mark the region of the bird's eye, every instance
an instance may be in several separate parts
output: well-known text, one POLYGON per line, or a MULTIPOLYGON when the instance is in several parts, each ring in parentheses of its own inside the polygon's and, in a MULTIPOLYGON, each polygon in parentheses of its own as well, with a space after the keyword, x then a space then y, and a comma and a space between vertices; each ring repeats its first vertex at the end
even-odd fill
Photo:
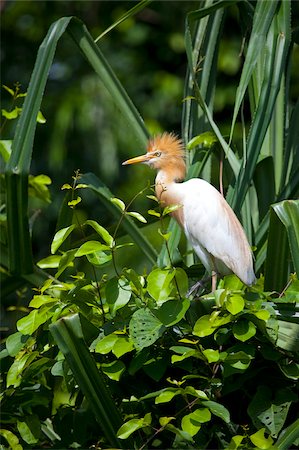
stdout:
POLYGON ((161 151, 157 151, 153 154, 157 157, 160 157, 161 155, 161 151))

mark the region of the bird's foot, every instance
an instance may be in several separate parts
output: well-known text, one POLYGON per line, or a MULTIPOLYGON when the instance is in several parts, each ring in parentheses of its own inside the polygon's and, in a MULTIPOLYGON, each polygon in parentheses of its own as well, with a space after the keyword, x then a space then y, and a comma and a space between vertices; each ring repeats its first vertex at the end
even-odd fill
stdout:
POLYGON ((212 292, 215 291, 217 282, 217 273, 214 271, 212 271, 212 275, 208 275, 209 276, 204 277, 193 285, 189 290, 187 293, 187 297, 188 297, 195 293, 196 294, 198 293, 199 289, 205 289, 207 283, 211 280, 211 276, 212 276, 212 292))
POLYGON ((210 276, 206 277, 205 277, 195 283, 189 290, 186 295, 188 297, 195 293, 196 294, 198 293, 199 289, 204 289, 206 284, 210 281, 210 276))

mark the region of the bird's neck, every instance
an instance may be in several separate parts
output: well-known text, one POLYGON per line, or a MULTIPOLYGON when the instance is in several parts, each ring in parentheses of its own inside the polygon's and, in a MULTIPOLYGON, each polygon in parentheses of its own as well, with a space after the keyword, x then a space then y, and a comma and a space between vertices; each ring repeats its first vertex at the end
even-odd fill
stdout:
MULTIPOLYGON (((157 174, 155 182, 155 188, 156 196, 159 201, 163 207, 171 205, 181 204, 182 202, 181 195, 179 187, 179 183, 183 181, 185 177, 186 171, 185 164, 183 160, 181 164, 174 165, 171 167, 167 167, 167 170, 160 169, 157 174)), ((178 209, 173 215, 182 226, 183 223, 182 209, 178 209)))

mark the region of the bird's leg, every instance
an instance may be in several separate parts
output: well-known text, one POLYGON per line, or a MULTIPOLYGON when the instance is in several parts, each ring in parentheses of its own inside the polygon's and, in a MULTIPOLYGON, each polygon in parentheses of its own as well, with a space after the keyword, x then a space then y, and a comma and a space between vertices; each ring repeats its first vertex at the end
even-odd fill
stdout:
POLYGON ((200 280, 195 283, 189 290, 186 295, 188 297, 193 294, 193 293, 198 291, 200 288, 204 288, 206 283, 210 280, 210 276, 206 276, 208 277, 204 277, 200 280))
POLYGON ((212 291, 213 293, 216 289, 217 285, 217 273, 216 271, 212 271, 212 291))
MULTIPOLYGON (((201 288, 204 288, 206 283, 209 281, 210 281, 211 277, 209 274, 207 277, 204 277, 193 285, 189 290, 186 295, 188 297, 201 288)), ((213 293, 216 289, 217 283, 217 275, 218 275, 216 271, 212 271, 212 291, 213 293)))

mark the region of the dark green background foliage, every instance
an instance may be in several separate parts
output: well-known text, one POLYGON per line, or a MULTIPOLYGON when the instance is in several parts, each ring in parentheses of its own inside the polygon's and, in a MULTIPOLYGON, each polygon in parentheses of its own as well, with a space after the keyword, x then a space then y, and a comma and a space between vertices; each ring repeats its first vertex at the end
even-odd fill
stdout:
POLYGON ((2 6, 2 114, 0 147, 1 181, 1 333, 1 448, 128 448, 133 449, 264 448, 298 448, 299 442, 298 393, 299 363, 299 283, 297 277, 299 266, 299 164, 298 3, 287 1, 246 1, 142 2, 5 2, 2 6), (121 161, 144 151, 149 136, 165 130, 178 132, 186 144, 187 178, 200 176, 224 191, 224 195, 242 221, 254 252, 257 284, 248 289, 233 274, 219 281, 216 292, 209 293, 209 284, 194 295, 186 295, 193 282, 206 273, 170 215, 172 208, 162 209, 152 191, 153 175, 147 167, 121 167, 121 161))

